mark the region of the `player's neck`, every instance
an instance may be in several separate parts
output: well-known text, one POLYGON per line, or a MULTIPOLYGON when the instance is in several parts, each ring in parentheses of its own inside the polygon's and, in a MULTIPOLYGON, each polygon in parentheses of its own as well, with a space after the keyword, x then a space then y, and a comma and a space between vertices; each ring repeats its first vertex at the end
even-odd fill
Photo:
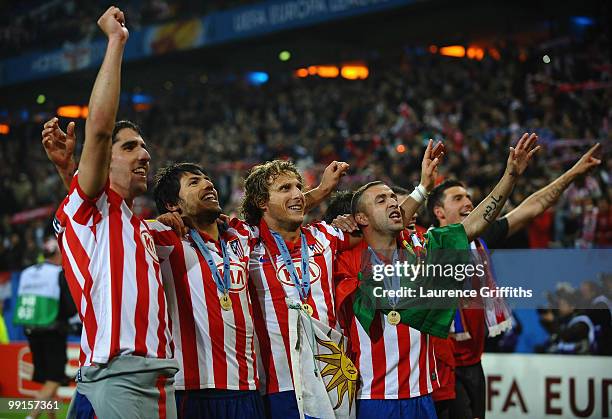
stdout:
POLYGON ((212 222, 198 222, 197 220, 193 220, 193 226, 200 232, 204 232, 215 241, 219 239, 219 232, 218 225, 216 220, 212 222))
POLYGON ((381 251, 388 250, 394 250, 397 248, 396 237, 395 233, 384 233, 372 230, 373 229, 365 229, 364 233, 364 237, 366 241, 371 248, 375 250, 381 251))
POLYGON ((300 237, 301 229, 300 231, 301 224, 291 223, 282 222, 271 218, 264 215, 264 219, 269 229, 277 233, 282 237, 285 242, 293 243, 300 237))

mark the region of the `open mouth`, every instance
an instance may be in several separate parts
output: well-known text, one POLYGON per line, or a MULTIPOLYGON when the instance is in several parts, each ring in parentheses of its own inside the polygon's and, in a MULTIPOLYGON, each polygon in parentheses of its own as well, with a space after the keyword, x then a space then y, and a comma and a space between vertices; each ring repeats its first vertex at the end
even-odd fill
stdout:
POLYGON ((201 198, 202 201, 208 201, 217 203, 218 201, 216 194, 213 192, 206 192, 201 198))
POLYGON ((147 173, 147 169, 144 167, 138 167, 132 171, 133 173, 139 176, 146 177, 147 173))
POLYGON ((294 204, 289 206, 288 209, 291 211, 302 212, 303 210, 303 204, 299 203, 300 204, 294 204))
POLYGON ((460 214, 462 217, 466 217, 469 216, 472 211, 473 210, 468 210, 460 212, 460 214))
POLYGON ((401 214, 399 210, 394 210, 389 214, 389 218, 393 220, 401 221, 402 219, 401 214))

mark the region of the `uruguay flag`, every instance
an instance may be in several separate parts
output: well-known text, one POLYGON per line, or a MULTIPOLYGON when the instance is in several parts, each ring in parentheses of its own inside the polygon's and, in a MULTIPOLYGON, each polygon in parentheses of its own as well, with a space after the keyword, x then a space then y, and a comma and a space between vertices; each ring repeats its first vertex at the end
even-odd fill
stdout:
POLYGON ((302 309, 300 303, 287 298, 289 310, 289 330, 293 379, 294 387, 301 418, 318 418, 322 419, 335 418, 355 418, 355 401, 359 377, 357 369, 345 353, 346 339, 340 332, 309 316, 307 312, 302 309))

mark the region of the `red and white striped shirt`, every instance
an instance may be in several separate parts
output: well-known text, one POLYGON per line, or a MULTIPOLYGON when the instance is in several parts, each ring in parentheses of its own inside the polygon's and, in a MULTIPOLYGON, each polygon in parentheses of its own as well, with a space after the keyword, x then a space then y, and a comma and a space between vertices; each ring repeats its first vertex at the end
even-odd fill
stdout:
MULTIPOLYGON (((342 313, 340 320, 348 336, 355 365, 360 373, 362 384, 358 392, 358 399, 403 399, 427 395, 439 386, 437 375, 433 344, 427 335, 402 323, 395 326, 388 323, 384 313, 378 311, 373 321, 368 335, 352 311, 352 299, 348 299, 339 309, 342 313)), ((356 280, 363 261, 369 260, 369 255, 364 257, 368 247, 365 240, 352 249, 341 253, 338 257, 335 277, 338 287, 342 287, 341 280, 356 280)))
MULTIPOLYGON (((287 297, 299 302, 300 296, 286 268, 275 241, 266 223, 262 220, 259 227, 260 241, 254 248, 251 254, 249 269, 251 279, 249 288, 254 301, 253 308, 259 351, 258 355, 260 376, 262 387, 266 394, 292 390, 293 386, 291 369, 289 341, 287 297)), ((337 252, 348 247, 348 236, 326 223, 316 223, 300 228, 306 237, 310 258, 309 262, 311 286, 307 301, 314 310, 313 316, 337 329, 337 323, 334 304, 333 277, 334 260, 337 252)), ((299 239, 294 243, 286 243, 299 276, 301 279, 301 243, 299 239)))
POLYGON ((61 248, 66 279, 83 323, 81 343, 80 365, 87 366, 93 363, 106 363, 114 357, 128 354, 161 359, 172 358, 173 351, 168 322, 166 302, 161 279, 160 268, 152 236, 144 221, 134 215, 122 197, 112 190, 108 181, 98 197, 91 199, 79 188, 77 175, 73 179, 69 193, 58 209, 54 224, 61 248))
MULTIPOLYGON (((175 388, 179 390, 192 390, 210 388, 236 390, 256 390, 258 383, 254 342, 254 331, 251 301, 248 292, 248 274, 247 267, 249 256, 256 233, 240 220, 234 218, 221 236, 225 241, 231 268, 231 286, 229 294, 232 304, 231 310, 225 311, 221 307, 219 298, 223 295, 218 289, 207 262, 192 239, 180 240, 170 228, 156 221, 149 222, 161 262, 162 276, 171 318, 176 357, 180 368, 175 377, 175 388)), ((201 231, 202 238, 211 253, 219 271, 223 276, 223 260, 220 243, 201 231)))

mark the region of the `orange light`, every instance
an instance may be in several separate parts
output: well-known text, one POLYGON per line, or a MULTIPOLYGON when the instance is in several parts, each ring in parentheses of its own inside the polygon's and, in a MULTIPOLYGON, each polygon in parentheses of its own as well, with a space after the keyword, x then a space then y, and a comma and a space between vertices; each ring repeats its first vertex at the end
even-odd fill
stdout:
POLYGON ((151 109, 151 104, 147 103, 137 103, 139 104, 134 104, 133 109, 138 112, 146 111, 150 109, 151 109))
POLYGON ((320 77, 325 78, 334 78, 338 77, 339 73, 339 71, 338 67, 334 66, 319 66, 317 70, 317 73, 320 77))
POLYGON ((433 54, 437 53, 438 51, 438 47, 435 45, 430 45, 429 48, 429 52, 433 54))
POLYGON ((304 78, 308 76, 309 75, 309 71, 305 68, 301 68, 297 70, 296 71, 295 73, 297 77, 304 78))
POLYGON ((495 60, 499 61, 501 58, 501 56, 499 52, 496 48, 490 48, 489 51, 488 50, 490 56, 495 60))
POLYGON ((464 57, 465 55, 465 49, 463 46, 457 45, 453 45, 455 46, 451 46, 441 47, 439 51, 441 55, 455 57, 464 57))
POLYGON ((10 131, 10 126, 7 124, 0 124, 0 134, 4 135, 8 135, 10 131))
POLYGON ((470 46, 467 51, 467 57, 471 59, 475 59, 479 61, 483 59, 484 57, 484 51, 482 48, 474 46, 470 46))
POLYGON ((88 106, 85 106, 81 107, 81 113, 80 117, 84 119, 86 119, 88 115, 88 106))
POLYGON ((79 118, 81 115, 81 107, 76 105, 70 105, 66 106, 62 106, 57 109, 57 115, 61 117, 74 118, 79 118))
POLYGON ((347 65, 342 67, 341 72, 341 76, 346 79, 350 80, 365 79, 369 76, 369 70, 366 66, 362 65, 347 65))
POLYGON ((406 149, 405 145, 401 144, 400 144, 396 146, 396 151, 399 153, 403 153, 407 150, 406 149))
POLYGON ((308 69, 308 73, 311 75, 316 75, 318 71, 318 67, 316 66, 309 66, 308 69))

